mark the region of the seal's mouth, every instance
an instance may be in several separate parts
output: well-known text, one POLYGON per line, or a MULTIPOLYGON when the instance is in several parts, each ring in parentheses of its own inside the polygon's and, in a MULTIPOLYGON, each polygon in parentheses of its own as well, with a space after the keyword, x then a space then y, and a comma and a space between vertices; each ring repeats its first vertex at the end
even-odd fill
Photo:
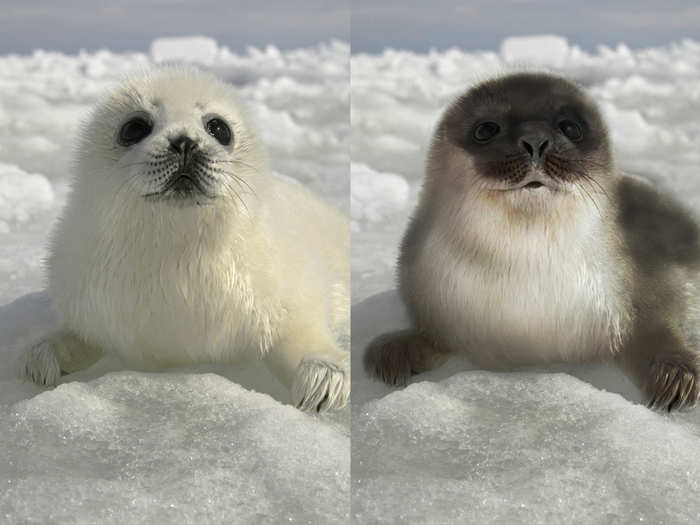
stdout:
POLYGON ((497 190, 503 192, 521 192, 530 193, 535 192, 539 193, 548 190, 554 192, 564 190, 563 181, 558 180, 541 170, 529 170, 526 175, 521 177, 520 180, 512 180, 507 182, 497 190))
POLYGON ((534 194, 540 194, 545 195, 547 190, 554 192, 568 191, 571 183, 588 177, 585 171, 585 166, 580 159, 570 158, 568 155, 549 150, 536 160, 527 155, 516 153, 505 155, 496 160, 484 160, 478 165, 478 169, 486 179, 490 179, 489 184, 494 190, 511 192, 516 191, 521 192, 525 195, 534 194))
POLYGON ((198 175, 193 173, 187 169, 180 169, 170 177, 164 186, 158 191, 144 195, 145 200, 154 201, 177 201, 181 204, 190 201, 194 204, 200 205, 215 198, 215 196, 206 186, 198 175))
POLYGON ((181 169, 169 179, 163 188, 160 193, 165 194, 172 193, 176 195, 180 195, 187 196, 191 194, 199 194, 207 196, 208 194, 207 190, 199 177, 191 172, 189 169, 181 169))

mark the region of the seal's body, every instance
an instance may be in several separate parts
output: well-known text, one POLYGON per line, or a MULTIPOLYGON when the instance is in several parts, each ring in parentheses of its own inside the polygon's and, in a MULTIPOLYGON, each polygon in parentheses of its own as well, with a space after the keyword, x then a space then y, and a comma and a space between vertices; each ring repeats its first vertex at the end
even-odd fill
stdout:
POLYGON ((131 367, 146 370, 201 363, 231 363, 244 356, 264 357, 281 381, 292 389, 293 402, 301 408, 321 410, 345 405, 349 395, 349 355, 340 349, 339 341, 347 338, 349 311, 349 231, 346 219, 296 183, 270 175, 261 144, 253 133, 231 88, 213 77, 191 70, 167 70, 127 81, 98 106, 81 139, 74 187, 66 210, 52 238, 49 262, 49 291, 62 329, 30 349, 26 373, 40 383, 55 383, 61 370, 72 372, 103 351, 116 353, 131 367))
POLYGON ((368 348, 364 361, 369 372, 393 384, 403 384, 411 374, 434 367, 452 352, 465 352, 475 364, 495 369, 538 363, 616 359, 648 394, 651 405, 672 408, 694 405, 698 397, 700 253, 700 236, 696 220, 679 205, 647 184, 621 175, 614 167, 605 126, 594 103, 571 82, 547 75, 520 73, 485 82, 464 94, 447 110, 436 130, 419 205, 403 240, 399 265, 399 288, 415 329, 380 336, 368 348))

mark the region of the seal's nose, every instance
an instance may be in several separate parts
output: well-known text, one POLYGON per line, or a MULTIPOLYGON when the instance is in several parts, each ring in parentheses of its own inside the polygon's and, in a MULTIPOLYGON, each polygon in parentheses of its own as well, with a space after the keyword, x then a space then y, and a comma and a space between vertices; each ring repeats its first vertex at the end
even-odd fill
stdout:
POLYGON ((545 133, 535 133, 533 134, 528 134, 521 137, 520 141, 520 145, 528 154, 531 158, 532 162, 536 163, 540 162, 543 156, 551 144, 549 138, 545 133))
POLYGON ((169 138, 170 145, 170 149, 177 153, 183 154, 185 161, 190 158, 192 152, 198 147, 197 143, 187 136, 185 135, 181 135, 174 138, 169 138))

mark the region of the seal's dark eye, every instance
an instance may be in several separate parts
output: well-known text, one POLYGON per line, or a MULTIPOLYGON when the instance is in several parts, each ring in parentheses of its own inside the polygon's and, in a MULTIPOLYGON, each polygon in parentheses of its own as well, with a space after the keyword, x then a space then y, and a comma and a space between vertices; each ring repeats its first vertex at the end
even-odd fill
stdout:
POLYGON ((581 140, 583 136, 583 132, 581 126, 577 123, 571 120, 566 119, 559 122, 559 127, 563 134, 571 140, 575 142, 581 140))
POLYGON ((121 128, 119 132, 118 141, 120 145, 127 147, 137 143, 150 134, 152 130, 152 126, 148 121, 141 117, 135 117, 126 122, 121 128))
POLYGON ((213 118, 206 122, 206 131, 218 140, 217 141, 223 145, 230 145, 232 138, 232 133, 230 127, 221 119, 217 118, 213 118))
POLYGON ((480 124, 474 129, 473 133, 473 137, 476 142, 481 143, 485 143, 489 141, 497 135, 500 131, 500 127, 497 123, 489 121, 480 124))

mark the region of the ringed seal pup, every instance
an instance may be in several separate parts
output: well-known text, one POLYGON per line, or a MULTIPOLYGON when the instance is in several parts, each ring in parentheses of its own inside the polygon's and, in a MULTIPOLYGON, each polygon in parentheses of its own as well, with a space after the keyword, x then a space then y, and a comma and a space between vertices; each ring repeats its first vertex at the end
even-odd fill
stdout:
POLYGON ((231 86, 198 70, 170 68, 128 79, 97 105, 79 139, 73 188, 65 211, 52 237, 48 262, 48 289, 61 327, 28 350, 25 374, 39 384, 55 384, 62 372, 71 372, 93 363, 103 351, 117 354, 130 367, 146 371, 202 363, 232 363, 242 356, 259 356, 290 391, 293 404, 301 409, 318 411, 341 407, 348 402, 350 385, 349 352, 340 349, 349 332, 349 230, 347 219, 297 183, 271 175, 264 150, 231 86))
POLYGON ((609 360, 619 364, 645 393, 650 407, 672 409, 694 406, 700 392, 700 237, 697 219, 685 208, 647 183, 622 175, 614 166, 607 130, 595 103, 572 82, 548 74, 516 73, 483 82, 459 97, 445 112, 434 134, 420 200, 401 245, 398 269, 399 292, 413 323, 413 329, 378 336, 368 347, 363 360, 368 373, 390 384, 405 384, 410 375, 438 366, 453 352, 465 352, 473 363, 488 368, 504 368, 538 363, 609 360))

